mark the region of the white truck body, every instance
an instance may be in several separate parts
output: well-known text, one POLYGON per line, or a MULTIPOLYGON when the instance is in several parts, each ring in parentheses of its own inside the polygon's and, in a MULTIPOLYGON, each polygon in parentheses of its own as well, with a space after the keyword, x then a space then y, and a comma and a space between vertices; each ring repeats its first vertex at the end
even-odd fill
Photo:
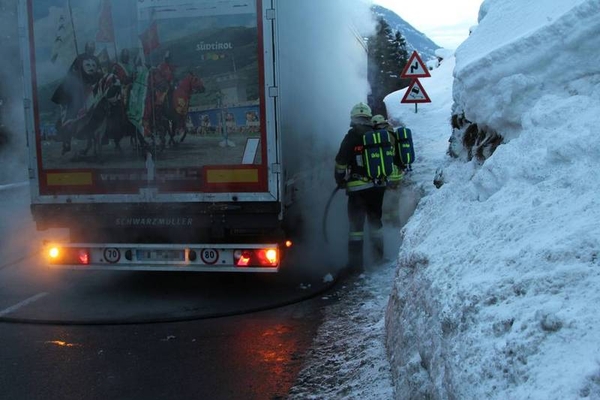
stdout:
MULTIPOLYGON (((19 0, 19 28, 24 76, 24 101, 30 161, 31 207, 38 229, 69 228, 69 242, 47 244, 61 249, 49 263, 55 268, 125 270, 169 270, 278 272, 290 239, 295 240, 299 210, 294 210, 295 170, 285 161, 281 128, 280 75, 277 0, 164 0, 132 1, 86 0, 19 0)), ((287 4, 288 12, 296 3, 287 4)))

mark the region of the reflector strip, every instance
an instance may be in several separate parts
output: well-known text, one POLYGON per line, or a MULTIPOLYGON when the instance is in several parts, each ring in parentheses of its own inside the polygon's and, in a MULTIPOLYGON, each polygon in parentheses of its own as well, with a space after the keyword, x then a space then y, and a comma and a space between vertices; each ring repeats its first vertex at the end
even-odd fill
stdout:
POLYGON ((248 266, 250 261, 250 257, 248 256, 241 256, 237 263, 237 266, 248 266))
POLYGON ((210 169, 206 171, 206 182, 210 184, 221 183, 259 183, 259 176, 258 169, 248 169, 210 169))
POLYGON ((84 186, 93 184, 93 176, 91 172, 70 172, 66 173, 46 173, 46 181, 48 186, 84 186))
POLYGON ((78 256, 78 257, 80 263, 85 265, 89 264, 90 260, 89 253, 85 250, 80 250, 78 256))

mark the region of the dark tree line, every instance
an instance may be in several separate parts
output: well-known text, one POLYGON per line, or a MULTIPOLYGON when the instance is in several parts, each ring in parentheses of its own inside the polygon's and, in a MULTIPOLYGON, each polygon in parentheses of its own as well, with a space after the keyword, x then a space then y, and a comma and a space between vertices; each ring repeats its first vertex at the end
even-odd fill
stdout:
POLYGON ((410 80, 400 78, 401 73, 408 60, 409 56, 406 47, 406 41, 399 31, 394 32, 389 25, 383 18, 379 18, 377 22, 377 26, 375 34, 368 39, 368 78, 371 89, 371 94, 369 97, 369 106, 372 108, 373 114, 383 114, 387 119, 387 112, 383 101, 384 97, 391 93, 409 85, 410 80))

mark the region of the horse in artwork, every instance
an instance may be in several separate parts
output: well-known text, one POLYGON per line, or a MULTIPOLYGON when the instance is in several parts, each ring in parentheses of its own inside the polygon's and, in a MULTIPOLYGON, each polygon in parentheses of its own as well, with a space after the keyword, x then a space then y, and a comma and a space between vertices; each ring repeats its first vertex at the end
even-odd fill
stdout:
POLYGON ((146 136, 157 133, 160 143, 160 149, 166 148, 167 144, 172 147, 176 145, 175 138, 177 135, 182 134, 181 141, 186 137, 186 121, 191 97, 193 93, 201 93, 205 91, 204 85, 201 79, 191 72, 187 72, 179 82, 172 89, 161 75, 160 70, 153 68, 149 74, 149 89, 146 98, 146 102, 143 120, 144 131, 146 136))

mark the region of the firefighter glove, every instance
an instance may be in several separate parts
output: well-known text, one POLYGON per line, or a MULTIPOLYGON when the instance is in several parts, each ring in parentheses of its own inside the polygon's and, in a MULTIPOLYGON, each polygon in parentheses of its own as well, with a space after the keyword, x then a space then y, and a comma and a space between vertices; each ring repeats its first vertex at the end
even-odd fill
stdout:
POLYGON ((341 187, 341 186, 346 184, 346 171, 344 168, 343 170, 340 168, 336 168, 334 176, 335 180, 337 185, 341 187))

